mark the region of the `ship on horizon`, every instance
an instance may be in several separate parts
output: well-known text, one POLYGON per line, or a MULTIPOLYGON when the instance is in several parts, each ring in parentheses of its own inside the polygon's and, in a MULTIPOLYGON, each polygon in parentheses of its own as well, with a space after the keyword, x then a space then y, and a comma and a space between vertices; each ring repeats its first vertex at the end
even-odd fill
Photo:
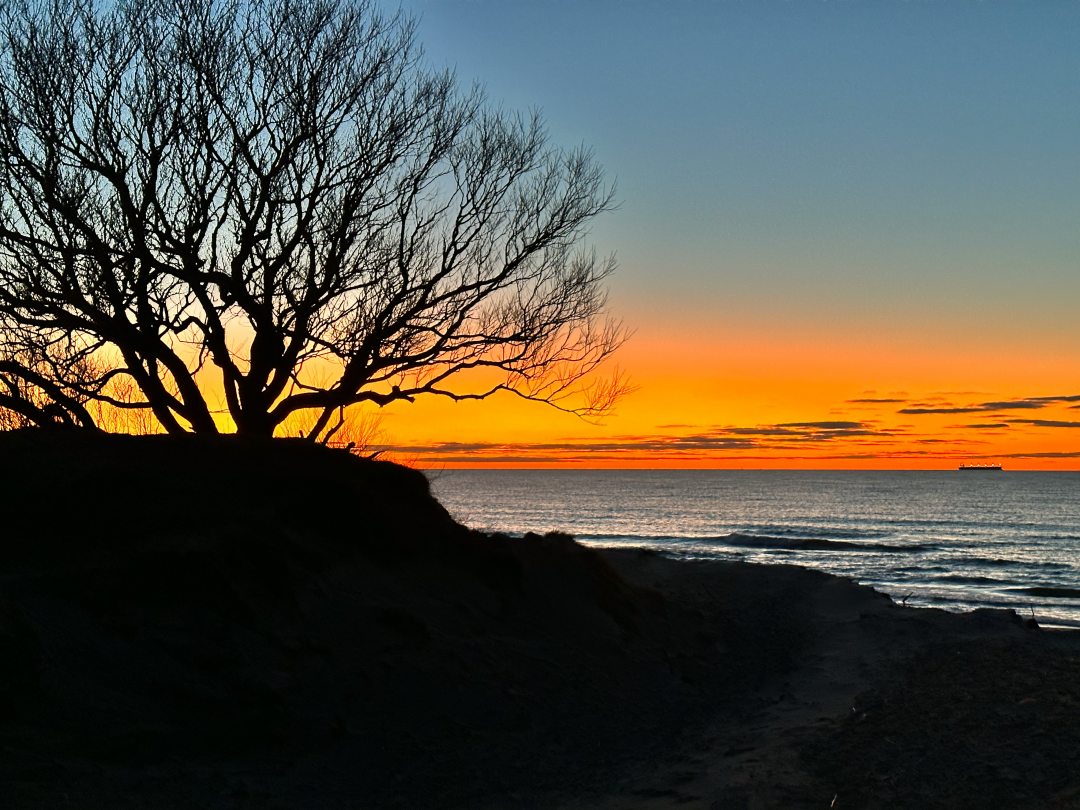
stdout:
POLYGON ((1002 471, 1003 467, 1001 464, 991 463, 985 464, 961 464, 957 469, 961 471, 1002 471))

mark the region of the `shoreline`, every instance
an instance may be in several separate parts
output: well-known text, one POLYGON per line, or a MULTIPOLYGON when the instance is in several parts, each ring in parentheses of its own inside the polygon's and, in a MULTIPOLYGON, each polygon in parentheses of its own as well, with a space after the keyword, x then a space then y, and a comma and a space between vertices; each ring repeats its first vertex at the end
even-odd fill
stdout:
MULTIPOLYGON (((1038 613, 1048 607, 1053 608, 1052 604, 1035 605, 973 600, 965 602, 960 600, 936 603, 929 602, 926 598, 904 601, 903 588, 889 589, 882 583, 860 581, 854 577, 833 572, 805 560, 793 561, 778 559, 774 562, 750 561, 717 557, 705 557, 677 551, 657 550, 648 546, 626 546, 606 545, 601 542, 578 541, 584 546, 602 553, 640 550, 656 553, 672 561, 733 563, 757 566, 792 566, 848 580, 860 586, 869 588, 893 601, 897 605, 914 609, 942 611, 949 614, 960 615, 979 610, 1006 611, 1015 613, 1023 622, 1034 619, 1040 629, 1067 632, 1080 631, 1080 619, 1075 620, 1056 618, 1038 613), (1033 607, 1037 608, 1033 616, 1029 609, 1033 607)), ((1068 595, 1059 598, 1075 600, 1078 596, 1068 595)))
MULTIPOLYGON (((898 605, 882 593, 833 575, 790 565, 815 576, 750 564, 702 561, 700 575, 715 584, 744 576, 783 594, 787 577, 802 581, 796 592, 785 595, 796 601, 816 640, 802 648, 789 669, 745 691, 735 712, 721 712, 708 734, 677 751, 667 765, 622 786, 616 794, 597 802, 567 803, 565 808, 682 807, 844 807, 930 806, 935 807, 1031 806, 1080 807, 1080 781, 1072 777, 1056 791, 1046 794, 1048 747, 1044 736, 1070 723, 1080 695, 1074 680, 1080 673, 1080 636, 1072 632, 1037 629, 1011 611, 986 609, 963 613, 898 605), (931 763, 917 753, 934 736, 956 746, 931 763), (1017 762, 1036 761, 1029 784, 1017 762), (991 743, 978 733, 981 723, 1000 736, 991 743), (934 714, 946 714, 962 706, 933 730, 934 714), (922 713, 908 704, 922 697, 922 713)), ((616 566, 627 575, 656 583, 684 577, 677 569, 634 571, 636 564, 626 559, 616 566)), ((686 566, 687 560, 672 560, 673 566, 686 566)))
POLYGON ((636 546, 712 558, 795 563, 854 578, 890 593, 898 601, 953 610, 1010 607, 1028 617, 1033 606, 1038 621, 1080 625, 1080 570, 1075 553, 1078 519, 1071 479, 1018 477, 984 482, 960 475, 916 477, 882 473, 841 477, 830 472, 759 479, 708 473, 689 477, 662 473, 612 475, 590 473, 587 479, 559 473, 504 473, 494 477, 462 473, 433 484, 450 510, 481 527, 516 533, 547 530, 566 531, 592 547, 636 546), (506 508, 507 502, 521 502, 524 512, 506 508))

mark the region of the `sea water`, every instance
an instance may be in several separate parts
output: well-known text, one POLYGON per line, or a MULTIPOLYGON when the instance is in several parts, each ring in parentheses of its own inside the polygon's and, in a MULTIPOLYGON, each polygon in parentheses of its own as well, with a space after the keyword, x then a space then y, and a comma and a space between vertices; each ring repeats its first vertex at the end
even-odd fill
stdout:
POLYGON ((474 528, 509 533, 563 531, 590 546, 650 548, 673 556, 795 564, 850 577, 910 605, 965 610, 981 607, 1007 607, 1043 623, 1080 627, 1080 472, 913 471, 691 471, 447 470, 428 473, 434 492, 455 518, 474 528))

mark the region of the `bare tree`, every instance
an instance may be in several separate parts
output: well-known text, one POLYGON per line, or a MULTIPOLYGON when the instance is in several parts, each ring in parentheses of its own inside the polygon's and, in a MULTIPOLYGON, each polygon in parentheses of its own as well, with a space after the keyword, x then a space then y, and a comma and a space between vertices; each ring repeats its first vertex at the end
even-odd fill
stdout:
MULTIPOLYGON (((5 0, 0 6, 0 314, 40 356, 61 345, 93 363, 76 368, 50 364, 47 395, 67 412, 86 401, 150 410, 165 431, 271 433, 299 413, 309 413, 307 436, 323 439, 342 423, 345 408, 361 403, 383 404, 427 395, 476 400, 503 390, 586 416, 604 411, 622 389, 617 378, 586 385, 595 370, 626 338, 622 327, 607 316, 603 281, 615 265, 581 246, 591 220, 611 205, 611 192, 589 151, 552 149, 538 114, 522 116, 491 107, 479 90, 459 90, 453 76, 425 68, 410 19, 384 15, 365 0, 120 0, 5 0), (116 394, 134 383, 142 399, 116 394)), ((42 359, 6 350, 3 361, 24 383, 42 359)))
POLYGON ((68 335, 56 331, 29 330, 16 323, 5 323, 0 319, 0 429, 6 430, 32 426, 71 426, 96 427, 95 421, 87 405, 93 393, 108 383, 108 373, 103 371, 93 357, 93 348, 78 344, 68 335), (60 380, 70 380, 70 385, 60 380))

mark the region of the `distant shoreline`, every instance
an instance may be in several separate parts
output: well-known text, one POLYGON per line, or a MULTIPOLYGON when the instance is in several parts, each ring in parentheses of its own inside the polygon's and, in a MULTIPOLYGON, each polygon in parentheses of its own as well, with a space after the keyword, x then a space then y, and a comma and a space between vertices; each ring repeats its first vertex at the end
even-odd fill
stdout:
MULTIPOLYGON (((574 466, 555 463, 542 466, 520 466, 509 464, 487 466, 458 463, 451 465, 409 463, 410 467, 426 473, 471 471, 480 472, 518 471, 527 472, 605 472, 646 473, 653 472, 676 473, 696 473, 713 472, 736 473, 830 473, 848 474, 883 473, 959 473, 957 466, 926 468, 785 468, 765 467, 761 468, 727 467, 600 467, 574 466)), ((1027 474, 1034 473, 1071 474, 1080 473, 1080 468, 1070 469, 1026 469, 1009 466, 1004 468, 1002 472, 1027 474)))

